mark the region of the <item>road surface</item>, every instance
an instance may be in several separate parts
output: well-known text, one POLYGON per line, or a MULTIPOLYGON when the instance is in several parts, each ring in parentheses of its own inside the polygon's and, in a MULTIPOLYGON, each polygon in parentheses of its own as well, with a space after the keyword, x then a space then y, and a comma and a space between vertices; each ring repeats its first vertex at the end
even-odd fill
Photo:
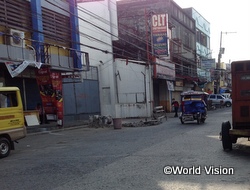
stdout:
POLYGON ((250 157, 250 142, 245 138, 240 139, 233 147, 233 151, 227 152, 223 151, 221 143, 218 137, 222 121, 227 120, 231 118, 231 108, 224 108, 208 112, 208 118, 204 124, 198 125, 194 122, 190 122, 183 125, 178 118, 171 118, 159 125, 147 127, 128 127, 117 130, 110 128, 81 128, 37 135, 31 135, 21 140, 16 146, 16 150, 12 151, 9 157, 0 160, 0 177, 1 190, 18 190, 22 189, 43 190, 125 190, 129 189, 136 190, 170 190, 168 189, 217 190, 233 189, 250 190, 250 169, 249 165, 250 157))

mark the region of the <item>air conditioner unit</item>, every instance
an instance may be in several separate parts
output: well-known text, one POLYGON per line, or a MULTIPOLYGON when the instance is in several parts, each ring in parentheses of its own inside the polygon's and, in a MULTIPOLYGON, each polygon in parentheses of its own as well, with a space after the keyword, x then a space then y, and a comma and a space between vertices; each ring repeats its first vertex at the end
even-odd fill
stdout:
POLYGON ((10 33, 9 40, 9 44, 13 46, 20 47, 25 47, 24 32, 18 30, 12 29, 10 29, 9 35, 10 33))

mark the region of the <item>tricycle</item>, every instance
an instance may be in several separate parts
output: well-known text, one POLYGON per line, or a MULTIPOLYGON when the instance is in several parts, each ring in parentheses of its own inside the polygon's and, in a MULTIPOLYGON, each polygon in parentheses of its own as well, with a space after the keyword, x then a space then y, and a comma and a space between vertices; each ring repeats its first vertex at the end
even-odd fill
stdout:
POLYGON ((179 117, 182 124, 183 124, 187 121, 197 121, 197 124, 204 123, 207 117, 207 101, 208 93, 200 91, 188 91, 181 93, 181 107, 180 105, 181 112, 179 117))

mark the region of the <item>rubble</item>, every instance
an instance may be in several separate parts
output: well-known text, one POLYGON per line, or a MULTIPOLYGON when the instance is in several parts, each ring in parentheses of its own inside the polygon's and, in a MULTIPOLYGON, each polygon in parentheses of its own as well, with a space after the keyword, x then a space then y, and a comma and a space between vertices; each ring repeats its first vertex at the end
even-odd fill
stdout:
POLYGON ((89 117, 89 127, 99 128, 110 127, 112 123, 112 117, 110 116, 93 115, 92 115, 90 116, 89 117))

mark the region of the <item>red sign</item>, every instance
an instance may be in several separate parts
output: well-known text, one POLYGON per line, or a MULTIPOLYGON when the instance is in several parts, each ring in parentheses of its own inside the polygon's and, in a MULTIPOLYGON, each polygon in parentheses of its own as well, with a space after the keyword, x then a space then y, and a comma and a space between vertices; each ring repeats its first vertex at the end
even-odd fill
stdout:
POLYGON ((38 69, 36 73, 36 77, 38 86, 39 86, 40 94, 42 101, 43 107, 45 114, 55 114, 54 99, 54 92, 51 79, 50 76, 50 72, 49 68, 40 68, 42 69, 38 69))
POLYGON ((61 73, 57 72, 51 72, 49 68, 42 68, 37 70, 36 75, 37 82, 39 87, 40 93, 45 114, 48 115, 46 114, 54 115, 58 122, 58 125, 62 125, 63 115, 63 107, 62 86, 62 80, 61 73))
POLYGON ((152 15, 152 32, 155 33, 162 33, 167 32, 167 14, 158 14, 156 15, 152 15))
POLYGON ((59 125, 62 125, 63 113, 63 104, 62 87, 62 78, 61 73, 57 72, 51 72, 51 74, 50 76, 52 80, 52 84, 55 94, 54 103, 56 108, 57 120, 59 125))

